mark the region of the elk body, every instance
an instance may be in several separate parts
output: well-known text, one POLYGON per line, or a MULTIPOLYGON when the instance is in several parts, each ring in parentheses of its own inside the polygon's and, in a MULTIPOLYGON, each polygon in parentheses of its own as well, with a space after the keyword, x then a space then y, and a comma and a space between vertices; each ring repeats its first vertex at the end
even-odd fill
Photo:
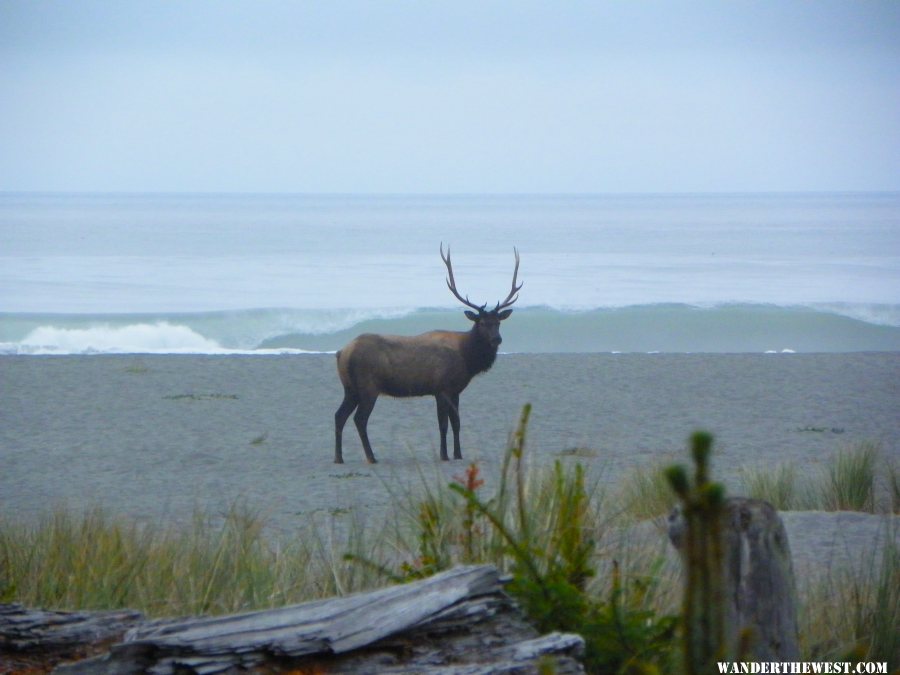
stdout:
POLYGON ((447 285, 455 297, 470 309, 464 315, 473 322, 472 329, 462 332, 438 330, 411 337, 370 334, 360 335, 337 353, 337 368, 344 391, 344 399, 335 414, 335 463, 342 463, 342 432, 347 419, 355 411, 354 420, 367 459, 371 464, 376 462, 367 433, 367 422, 379 395, 384 394, 395 397, 435 396, 440 439, 440 455, 442 460, 448 460, 447 441, 448 421, 454 433, 454 459, 461 459, 459 397, 473 377, 492 368, 501 340, 499 324, 513 313, 509 308, 517 299, 522 284, 516 285, 520 257, 515 249, 515 266, 510 294, 490 310, 472 303, 458 292, 453 274, 449 248, 445 257, 441 246, 441 255, 448 272, 447 285))

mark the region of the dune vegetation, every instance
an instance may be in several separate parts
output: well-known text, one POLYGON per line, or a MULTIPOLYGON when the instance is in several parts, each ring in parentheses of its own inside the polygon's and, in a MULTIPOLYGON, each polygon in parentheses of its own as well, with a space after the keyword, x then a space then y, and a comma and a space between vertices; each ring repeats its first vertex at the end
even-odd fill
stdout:
MULTIPOLYGON (((273 607, 411 580, 462 563, 492 563, 512 576, 508 587, 539 629, 578 632, 586 638, 588 672, 682 673, 682 602, 684 574, 672 561, 663 518, 678 499, 676 477, 662 466, 644 468, 612 488, 590 482, 576 458, 559 459, 551 466, 528 471, 525 460, 529 409, 527 405, 507 451, 499 482, 489 493, 475 462, 448 484, 426 480, 415 494, 395 494, 393 510, 378 529, 362 523, 352 512, 311 517, 302 534, 288 539, 268 535, 265 520, 244 502, 236 502, 226 514, 197 514, 188 528, 125 521, 98 507, 81 514, 58 509, 32 525, 0 518, 0 601, 41 607, 90 609, 133 608, 152 616, 226 613, 273 607), (637 522, 650 520, 654 538, 624 537, 637 522)), ((888 661, 892 669, 900 665, 900 550, 890 543, 866 566, 852 570, 836 570, 798 584, 800 640, 804 660, 888 661)), ((884 512, 884 527, 893 529, 898 506, 898 470, 883 459, 876 444, 865 443, 843 449, 820 476, 800 476, 788 465, 744 472, 745 494, 770 501, 779 509, 852 509, 884 512)), ((897 541, 892 530, 886 541, 897 541)))

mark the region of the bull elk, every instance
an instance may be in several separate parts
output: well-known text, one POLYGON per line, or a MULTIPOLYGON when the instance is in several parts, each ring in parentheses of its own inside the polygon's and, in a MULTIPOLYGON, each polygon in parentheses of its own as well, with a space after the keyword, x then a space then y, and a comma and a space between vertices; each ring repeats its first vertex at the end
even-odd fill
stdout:
POLYGON ((454 433, 454 459, 461 459, 459 397, 474 376, 490 369, 496 358, 498 348, 501 343, 500 322, 509 317, 513 310, 508 308, 517 300, 522 284, 516 285, 519 263, 519 253, 514 247, 515 263, 511 289, 507 297, 490 310, 472 303, 457 290, 448 248, 446 257, 441 244, 440 253, 448 272, 447 284, 454 297, 466 306, 465 316, 475 324, 469 331, 436 330, 412 337, 371 334, 359 335, 337 354, 337 369, 344 391, 344 399, 335 414, 335 463, 342 463, 342 429, 355 409, 354 419, 368 463, 376 462, 367 433, 367 422, 379 395, 384 394, 395 397, 432 396, 436 398, 441 460, 448 461, 447 442, 448 420, 454 433))

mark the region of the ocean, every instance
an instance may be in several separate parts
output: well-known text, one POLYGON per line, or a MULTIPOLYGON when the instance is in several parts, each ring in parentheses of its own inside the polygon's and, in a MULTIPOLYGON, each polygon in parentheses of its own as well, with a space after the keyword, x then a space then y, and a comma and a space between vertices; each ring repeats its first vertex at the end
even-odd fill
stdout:
POLYGON ((539 196, 3 195, 0 203, 0 513, 26 522, 59 505, 78 510, 96 505, 141 520, 190 523, 195 510, 218 513, 241 499, 260 511, 277 531, 293 532, 311 517, 346 519, 350 513, 380 517, 406 485, 422 486, 422 475, 447 483, 475 459, 490 483, 500 471, 504 449, 525 402, 534 406, 528 435, 530 463, 579 462, 603 485, 618 486, 636 467, 652 468, 686 456, 686 438, 699 427, 716 435, 714 475, 739 493, 742 470, 788 463, 802 468, 803 475, 822 473, 841 448, 871 442, 896 467, 900 454, 900 195, 539 196), (343 396, 332 352, 363 331, 413 334, 438 327, 466 329, 468 322, 447 288, 439 248, 451 248, 457 285, 474 301, 492 305, 509 293, 516 247, 523 287, 513 315, 503 325, 503 352, 490 372, 475 379, 461 396, 463 462, 440 462, 433 398, 379 400, 368 427, 379 465, 367 465, 352 423, 344 429, 344 465, 334 465, 334 414, 343 396))
POLYGON ((445 196, 72 194, 4 194, 0 195, 0 354, 267 354, 335 351, 360 331, 413 334, 434 328, 467 329, 461 306, 447 290, 439 245, 451 248, 458 287, 474 301, 492 305, 508 293, 516 248, 522 257, 519 278, 524 284, 512 318, 503 325, 503 349, 510 353, 728 353, 900 351, 900 194, 445 196))

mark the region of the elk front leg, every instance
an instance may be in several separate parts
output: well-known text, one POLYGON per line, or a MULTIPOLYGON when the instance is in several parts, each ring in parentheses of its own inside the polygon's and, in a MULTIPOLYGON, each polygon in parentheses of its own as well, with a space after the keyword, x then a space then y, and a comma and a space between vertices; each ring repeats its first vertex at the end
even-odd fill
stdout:
POLYGON ((454 394, 449 396, 449 416, 450 424, 452 428, 454 437, 454 459, 462 459, 460 436, 459 396, 459 394, 454 394))
POLYGON ((442 461, 448 461, 447 441, 448 421, 450 414, 450 401, 446 394, 441 393, 435 396, 436 401, 438 422, 440 437, 440 457, 442 461))

